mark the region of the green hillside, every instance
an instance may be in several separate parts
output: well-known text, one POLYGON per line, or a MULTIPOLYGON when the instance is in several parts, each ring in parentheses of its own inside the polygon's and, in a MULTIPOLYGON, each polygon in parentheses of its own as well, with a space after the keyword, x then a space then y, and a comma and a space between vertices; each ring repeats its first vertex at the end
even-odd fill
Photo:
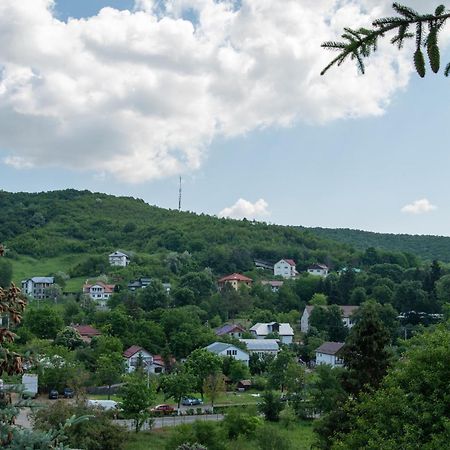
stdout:
POLYGON ((445 262, 450 262, 450 237, 440 236, 379 233, 358 230, 346 229, 314 228, 308 228, 298 227, 302 230, 309 230, 318 237, 329 239, 348 244, 356 249, 364 251, 366 248, 372 247, 399 252, 406 252, 414 254, 425 260, 431 260, 436 259, 445 262))

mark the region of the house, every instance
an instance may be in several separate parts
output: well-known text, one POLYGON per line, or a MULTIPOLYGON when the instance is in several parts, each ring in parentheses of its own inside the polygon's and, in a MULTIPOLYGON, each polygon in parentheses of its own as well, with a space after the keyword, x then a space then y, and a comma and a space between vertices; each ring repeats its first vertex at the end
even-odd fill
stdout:
POLYGON ((281 276, 286 279, 295 278, 298 274, 295 261, 291 259, 283 259, 279 261, 274 265, 274 275, 277 276, 281 276))
POLYGON ((308 273, 312 275, 318 276, 325 277, 328 275, 329 271, 329 267, 323 264, 314 264, 310 266, 309 266, 307 270, 308 273))
POLYGON ((265 339, 265 337, 272 333, 276 333, 283 344, 291 344, 293 340, 294 332, 292 328, 289 323, 269 322, 271 323, 258 323, 251 327, 249 331, 256 337, 261 339, 265 339))
POLYGON ((279 289, 283 286, 284 282, 283 281, 275 280, 265 280, 261 281, 262 286, 266 286, 270 287, 271 291, 275 293, 279 291, 279 289))
POLYGON ((221 327, 215 329, 215 332, 217 336, 222 336, 226 335, 230 336, 234 338, 241 338, 243 333, 245 332, 245 328, 238 324, 226 324, 221 327))
POLYGON ((344 363, 341 357, 341 351, 345 343, 335 342, 325 342, 315 350, 316 358, 316 365, 327 364, 333 367, 342 367, 344 363))
POLYGON ((219 289, 221 289, 225 287, 225 285, 229 285, 235 289, 237 290, 242 286, 251 286, 251 285, 253 281, 252 279, 241 274, 235 273, 232 274, 224 277, 218 280, 219 289))
POLYGON ((249 353, 231 344, 219 342, 215 342, 204 348, 214 354, 225 357, 231 357, 237 360, 242 362, 247 365, 249 364, 249 353))
POLYGON ((251 388, 252 385, 251 380, 241 380, 238 382, 236 387, 238 391, 245 391, 251 388))
MULTIPOLYGON (((352 328, 354 324, 352 318, 352 314, 360 307, 352 305, 338 305, 341 310, 342 314, 342 320, 345 326, 349 328, 352 328)), ((314 305, 307 305, 302 315, 300 323, 300 327, 302 332, 307 333, 309 329, 309 321, 313 308, 314 310, 314 305)))
POLYGON ((259 356, 266 355, 272 355, 276 356, 279 351, 278 339, 240 339, 240 341, 246 344, 248 352, 252 355, 253 354, 258 354, 259 356))
POLYGON ((93 284, 85 284, 83 287, 83 293, 90 296, 89 297, 93 300, 101 307, 106 307, 107 301, 112 295, 114 293, 115 285, 107 284, 103 282, 99 281, 93 284))
POLYGON ((133 345, 123 352, 123 356, 125 360, 126 370, 129 374, 135 371, 138 364, 141 362, 144 373, 145 372, 157 374, 164 372, 165 365, 162 359, 158 354, 154 356, 147 351, 143 348, 139 346, 133 345))
POLYGON ((273 271, 273 264, 270 263, 266 261, 257 259, 254 259, 255 268, 263 270, 268 270, 273 271))
POLYGON ((44 299, 50 297, 48 290, 50 287, 54 285, 54 277, 34 277, 22 281, 21 283, 22 291, 24 294, 35 299, 44 299))
POLYGON ((151 282, 151 278, 147 277, 142 277, 138 279, 130 282, 127 286, 128 290, 133 291, 147 287, 151 282))
POLYGON ((96 336, 100 336, 102 333, 98 330, 88 325, 71 325, 71 327, 77 331, 80 335, 83 341, 89 344, 91 342, 92 338, 96 336))
POLYGON ((128 255, 119 251, 115 251, 109 255, 109 262, 111 266, 118 266, 125 267, 130 263, 130 259, 128 255))

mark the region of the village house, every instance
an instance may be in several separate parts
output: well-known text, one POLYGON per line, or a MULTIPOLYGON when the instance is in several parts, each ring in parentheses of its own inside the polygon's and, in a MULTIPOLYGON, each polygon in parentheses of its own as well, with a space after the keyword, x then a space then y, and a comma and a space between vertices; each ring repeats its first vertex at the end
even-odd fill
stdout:
POLYGON ((249 331, 257 338, 263 339, 270 334, 274 333, 278 335, 280 340, 284 344, 291 344, 293 341, 294 332, 293 329, 289 323, 269 322, 271 323, 258 323, 251 327, 249 331))
POLYGON ((162 359, 159 355, 153 355, 143 348, 135 345, 133 345, 123 352, 123 356, 125 360, 126 370, 129 374, 130 373, 134 372, 139 364, 142 364, 142 368, 145 373, 154 374, 159 374, 165 372, 165 367, 164 363, 162 359))
POLYGON ((241 338, 243 333, 245 332, 245 328, 238 324, 226 324, 221 327, 215 329, 215 332, 217 336, 222 336, 226 335, 235 338, 241 338))
POLYGON ((296 264, 294 260, 290 259, 283 259, 279 261, 274 265, 274 275, 276 276, 280 276, 287 279, 294 278, 298 275, 298 273, 296 269, 296 264))
POLYGON ((147 287, 151 282, 151 278, 149 277, 142 277, 138 279, 130 282, 129 284, 128 282, 127 288, 131 291, 133 291, 147 287))
POLYGON ((99 281, 93 284, 85 284, 83 287, 83 293, 89 296, 93 300, 101 307, 105 307, 109 298, 114 294, 115 285, 109 284, 99 281))
POLYGON ((246 344, 249 355, 256 354, 260 356, 267 355, 271 355, 276 356, 279 351, 279 345, 277 339, 240 339, 240 341, 246 344))
MULTIPOLYGON (((345 326, 349 328, 352 328, 354 324, 352 317, 353 313, 360 307, 352 305, 338 305, 341 310, 342 314, 342 320, 345 326)), ((301 317, 300 326, 301 332, 306 333, 309 331, 309 321, 313 308, 314 310, 314 305, 307 305, 305 308, 301 317)))
POLYGON ((49 298, 50 296, 48 289, 54 285, 54 277, 34 277, 22 281, 21 283, 22 291, 24 294, 35 299, 42 299, 49 298))
POLYGON ((242 362, 247 365, 249 364, 249 353, 231 344, 219 342, 215 342, 204 348, 210 352, 223 357, 232 357, 232 358, 242 362))
POLYGON ((130 263, 130 259, 129 256, 124 253, 119 251, 115 251, 109 255, 109 264, 112 266, 117 266, 126 267, 130 263))
POLYGON ((323 264, 314 264, 310 266, 309 266, 307 270, 308 273, 312 275, 317 276, 325 277, 328 275, 329 271, 329 267, 323 264))
POLYGON ((89 344, 91 342, 92 338, 96 336, 100 336, 102 333, 98 330, 88 325, 80 325, 76 324, 78 325, 71 325, 71 327, 77 331, 80 335, 82 339, 84 342, 89 344))
POLYGON ((264 280, 260 282, 263 286, 267 286, 270 287, 271 291, 275 293, 279 291, 279 289, 283 286, 284 282, 279 280, 264 280))
POLYGON ((235 273, 232 274, 224 277, 218 280, 218 283, 219 289, 224 289, 225 285, 229 285, 235 289, 238 290, 241 286, 245 286, 250 287, 253 281, 252 279, 241 274, 235 273))
POLYGON ((316 358, 316 365, 325 364, 329 365, 332 367, 342 367, 344 363, 341 357, 341 351, 344 346, 344 343, 336 342, 325 342, 315 350, 316 358))

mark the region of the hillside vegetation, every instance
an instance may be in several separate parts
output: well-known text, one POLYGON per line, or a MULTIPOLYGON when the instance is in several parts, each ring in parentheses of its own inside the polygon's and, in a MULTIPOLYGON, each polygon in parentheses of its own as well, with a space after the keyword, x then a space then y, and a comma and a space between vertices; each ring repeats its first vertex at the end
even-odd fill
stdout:
POLYGON ((445 262, 450 262, 450 237, 426 235, 418 235, 398 234, 380 233, 348 229, 314 228, 308 228, 298 227, 302 230, 309 230, 316 236, 320 238, 330 239, 350 245, 356 249, 363 251, 370 247, 374 247, 391 251, 412 253, 425 260, 431 260, 436 259, 445 262))

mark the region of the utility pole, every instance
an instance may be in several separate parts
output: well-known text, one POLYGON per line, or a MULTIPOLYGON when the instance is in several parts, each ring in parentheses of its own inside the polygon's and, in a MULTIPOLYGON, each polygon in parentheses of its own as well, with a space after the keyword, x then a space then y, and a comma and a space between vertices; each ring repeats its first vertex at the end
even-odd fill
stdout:
POLYGON ((181 182, 182 180, 180 175, 179 180, 179 197, 178 206, 178 210, 181 211, 182 192, 182 187, 181 182))

